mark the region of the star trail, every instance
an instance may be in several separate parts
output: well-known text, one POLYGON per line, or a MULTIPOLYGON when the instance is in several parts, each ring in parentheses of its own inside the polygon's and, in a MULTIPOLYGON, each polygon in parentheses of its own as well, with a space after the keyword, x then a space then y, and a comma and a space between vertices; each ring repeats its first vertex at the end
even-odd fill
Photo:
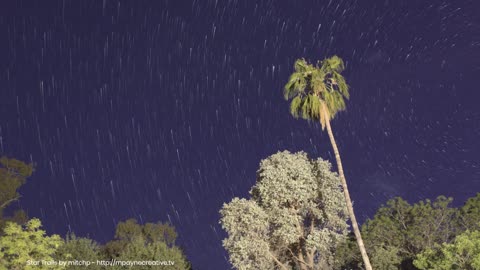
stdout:
POLYGON ((104 242, 112 238, 116 223, 134 217, 140 222, 170 222, 178 230, 178 241, 196 269, 229 269, 228 257, 220 242, 226 237, 219 224, 219 208, 234 197, 245 197, 254 182, 260 160, 279 151, 306 151, 309 155, 334 161, 328 137, 319 124, 295 120, 290 114, 282 91, 296 59, 303 57, 313 62, 336 54, 346 61, 345 77, 351 88, 347 108, 331 122, 343 160, 349 187, 360 223, 373 215, 379 206, 396 195, 414 201, 439 195, 454 196, 457 206, 480 190, 480 114, 478 86, 480 70, 480 6, 475 0, 455 1, 276 1, 200 0, 124 1, 34 1, 2 1, 0 8, 0 154, 35 163, 37 169, 21 190, 22 198, 17 204, 28 212, 29 216, 41 218, 47 232, 64 235, 69 231, 104 242))

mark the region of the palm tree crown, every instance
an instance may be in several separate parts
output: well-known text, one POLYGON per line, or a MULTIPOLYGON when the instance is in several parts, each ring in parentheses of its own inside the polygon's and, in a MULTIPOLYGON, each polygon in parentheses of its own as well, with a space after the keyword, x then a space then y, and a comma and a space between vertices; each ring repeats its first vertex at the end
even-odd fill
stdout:
POLYGON ((303 58, 296 61, 294 67, 295 71, 290 77, 284 89, 284 96, 286 100, 292 99, 290 106, 290 112, 295 118, 301 117, 308 120, 319 120, 324 130, 326 122, 332 120, 337 112, 345 110, 345 103, 344 98, 349 98, 349 87, 341 73, 345 68, 343 60, 339 56, 334 56, 318 62, 316 66, 308 63, 303 58), (321 107, 326 106, 326 111, 321 107))

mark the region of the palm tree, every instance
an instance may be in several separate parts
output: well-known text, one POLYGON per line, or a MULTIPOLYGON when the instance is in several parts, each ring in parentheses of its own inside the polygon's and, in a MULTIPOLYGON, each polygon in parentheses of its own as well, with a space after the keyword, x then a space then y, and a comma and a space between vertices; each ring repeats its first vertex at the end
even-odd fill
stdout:
POLYGON ((286 100, 292 99, 290 106, 290 112, 296 118, 301 117, 307 120, 319 120, 323 129, 327 128, 328 135, 334 152, 348 212, 356 239, 366 268, 368 270, 372 269, 361 235, 354 212, 347 185, 339 152, 331 127, 330 122, 338 112, 345 110, 345 103, 344 98, 349 98, 349 87, 341 73, 345 67, 342 59, 336 56, 318 62, 316 66, 307 63, 305 59, 299 59, 295 62, 294 71, 284 89, 284 96, 286 100))

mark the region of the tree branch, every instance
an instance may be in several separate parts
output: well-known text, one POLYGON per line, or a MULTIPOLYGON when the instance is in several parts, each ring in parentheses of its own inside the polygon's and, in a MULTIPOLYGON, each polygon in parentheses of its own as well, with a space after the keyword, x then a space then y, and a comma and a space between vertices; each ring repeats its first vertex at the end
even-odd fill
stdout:
POLYGON ((302 259, 297 257, 291 249, 287 247, 287 250, 290 251, 291 254, 294 258, 295 259, 301 263, 302 263, 307 266, 310 266, 302 259))
POLYGON ((280 269, 287 270, 288 270, 288 268, 276 258, 277 257, 273 254, 272 253, 269 249, 268 252, 273 259, 279 266, 280 267, 282 268, 280 269))
POLYGON ((22 196, 18 196, 14 198, 13 198, 9 200, 8 200, 1 205, 0 204, 0 209, 1 209, 5 208, 8 204, 14 201, 16 201, 22 196))
MULTIPOLYGON (((307 257, 310 264, 313 269, 314 265, 314 254, 316 250, 315 246, 311 248, 310 252, 307 253, 307 257)), ((312 215, 311 219, 310 228, 310 234, 313 234, 314 226, 314 220, 312 215)))
POLYGON ((295 209, 291 209, 294 211, 292 211, 295 215, 296 227, 298 231, 302 238, 304 238, 304 232, 303 227, 300 223, 298 218, 298 214, 297 216, 296 213, 297 211, 295 209))

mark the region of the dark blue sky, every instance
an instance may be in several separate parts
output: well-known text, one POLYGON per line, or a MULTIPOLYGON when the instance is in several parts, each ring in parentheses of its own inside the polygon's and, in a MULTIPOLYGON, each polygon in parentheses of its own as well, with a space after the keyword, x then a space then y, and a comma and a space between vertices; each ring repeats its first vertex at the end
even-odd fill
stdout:
POLYGON ((238 0, 154 1, 19 1, 2 1, 0 8, 0 154, 37 163, 36 172, 21 190, 23 196, 19 204, 33 217, 40 217, 49 233, 65 234, 69 230, 102 242, 111 239, 117 222, 133 217, 142 222, 171 221, 179 233, 178 243, 183 246, 195 269, 229 269, 221 240, 226 236, 218 224, 220 206, 236 196, 245 197, 253 184, 260 160, 280 150, 305 151, 312 156, 333 160, 327 135, 316 124, 293 119, 282 96, 282 88, 292 70, 294 60, 303 57, 313 61, 337 54, 347 62, 346 78, 351 87, 351 98, 346 112, 339 114, 332 124, 342 156, 357 216, 362 221, 373 215, 378 206, 394 196, 402 196, 411 202, 440 195, 454 196, 457 206, 480 190, 480 110, 479 101, 480 49, 480 5, 474 1, 242 1, 238 0))

